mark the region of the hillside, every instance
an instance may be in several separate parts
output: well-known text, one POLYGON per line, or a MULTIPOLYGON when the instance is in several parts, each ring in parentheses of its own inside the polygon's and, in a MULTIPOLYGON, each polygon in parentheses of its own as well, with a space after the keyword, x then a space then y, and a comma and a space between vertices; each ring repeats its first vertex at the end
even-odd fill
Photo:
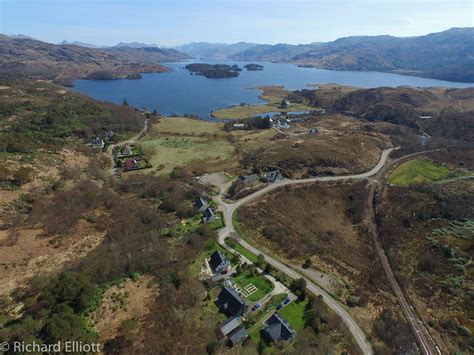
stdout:
POLYGON ((183 44, 174 48, 193 57, 205 58, 224 59, 228 59, 232 56, 240 52, 256 46, 258 45, 255 43, 240 42, 232 44, 219 43, 199 42, 192 42, 194 43, 183 44))
POLYGON ((474 28, 453 28, 446 31, 430 34, 423 36, 402 38, 390 36, 356 36, 341 38, 331 42, 302 45, 279 44, 273 45, 258 45, 231 56, 233 60, 251 61, 255 60, 293 62, 306 66, 313 66, 326 69, 337 70, 370 71, 379 71, 422 76, 446 80, 465 82, 474 82, 474 28))
POLYGON ((168 70, 158 63, 184 59, 188 58, 188 56, 174 49, 164 49, 153 47, 138 48, 122 47, 101 49, 89 48, 73 45, 56 45, 28 38, 22 38, 0 35, 0 78, 8 79, 31 78, 48 80, 65 85, 72 85, 74 80, 82 78, 101 79, 138 78, 140 73, 147 72, 162 72, 168 70))

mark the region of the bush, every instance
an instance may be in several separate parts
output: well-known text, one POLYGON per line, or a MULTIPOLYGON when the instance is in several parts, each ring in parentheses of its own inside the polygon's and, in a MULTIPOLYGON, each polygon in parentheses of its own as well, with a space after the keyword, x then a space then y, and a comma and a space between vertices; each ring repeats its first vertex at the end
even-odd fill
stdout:
POLYGON ((349 307, 354 307, 358 306, 359 302, 359 301, 358 297, 354 296, 349 296, 346 302, 349 307))

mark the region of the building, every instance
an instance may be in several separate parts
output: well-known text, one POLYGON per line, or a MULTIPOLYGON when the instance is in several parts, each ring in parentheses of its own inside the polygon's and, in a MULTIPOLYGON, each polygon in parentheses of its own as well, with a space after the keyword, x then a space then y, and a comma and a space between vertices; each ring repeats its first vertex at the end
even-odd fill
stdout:
POLYGON ((245 339, 248 335, 246 328, 244 326, 240 326, 239 328, 235 330, 229 335, 228 339, 228 343, 231 347, 235 345, 245 339))
POLYGON ((110 131, 106 132, 105 137, 106 135, 106 139, 110 141, 111 140, 112 140, 115 134, 111 129, 110 131))
POLYGON ((286 119, 278 119, 280 120, 276 120, 275 124, 274 122, 274 126, 275 128, 284 129, 288 129, 290 127, 286 119))
POLYGON ((204 215, 202 219, 202 223, 211 223, 215 221, 217 217, 213 209, 209 207, 204 210, 204 215))
POLYGON ((310 135, 314 135, 319 133, 319 132, 318 128, 311 128, 308 130, 308 134, 310 135))
POLYGON ((260 177, 256 174, 253 174, 249 175, 241 175, 239 176, 239 180, 240 182, 245 184, 252 183, 258 181, 260 177))
POLYGON ((270 183, 282 180, 284 178, 279 170, 272 170, 274 171, 269 171, 266 176, 266 177, 267 182, 271 182, 270 183))
POLYGON ((245 129, 245 124, 243 123, 234 123, 233 127, 236 129, 245 129))
POLYGON ((139 169, 139 166, 137 160, 133 159, 129 159, 125 161, 124 166, 124 170, 126 171, 135 170, 139 169))
POLYGON ((218 296, 217 300, 215 301, 217 306, 224 312, 230 316, 242 316, 245 312, 247 307, 245 301, 238 295, 236 291, 227 285, 223 285, 221 291, 218 296))
POLYGON ((195 204, 194 204, 198 212, 202 212, 206 210, 209 206, 208 202, 204 199, 200 197, 195 201, 195 204))
POLYGON ((265 328, 263 329, 263 333, 269 342, 275 342, 280 340, 291 341, 294 339, 296 333, 294 330, 282 316, 277 313, 275 313, 267 320, 265 328))
POLYGON ((209 265, 213 274, 223 273, 227 272, 228 269, 230 264, 228 260, 223 253, 219 251, 215 251, 211 256, 209 260, 209 265))
POLYGON ((133 152, 132 153, 132 148, 130 144, 126 143, 120 148, 118 153, 115 155, 120 158, 132 156, 133 152))
POLYGON ((220 330, 223 336, 226 336, 232 332, 240 326, 242 322, 240 316, 236 316, 238 317, 233 317, 229 318, 224 322, 220 328, 220 330))
POLYGON ((98 148, 100 149, 104 148, 105 144, 103 140, 99 137, 95 137, 91 142, 91 146, 94 148, 98 148))

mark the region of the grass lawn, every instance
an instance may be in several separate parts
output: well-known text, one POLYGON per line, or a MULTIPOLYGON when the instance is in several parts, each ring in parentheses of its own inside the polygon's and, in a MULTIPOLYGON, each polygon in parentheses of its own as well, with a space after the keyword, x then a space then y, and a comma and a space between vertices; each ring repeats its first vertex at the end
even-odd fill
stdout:
POLYGON ((301 331, 304 327, 304 321, 303 317, 305 308, 308 302, 307 298, 305 301, 299 302, 294 301, 285 306, 284 308, 279 311, 280 315, 283 316, 296 331, 301 331))
POLYGON ((243 290, 247 285, 252 284, 257 288, 257 291, 248 296, 247 299, 252 302, 255 302, 261 299, 267 294, 272 291, 273 287, 274 287, 272 283, 267 279, 263 276, 259 275, 253 276, 251 271, 244 271, 231 279, 237 285, 243 290))
POLYGON ((431 184, 436 181, 444 179, 449 175, 449 169, 426 159, 415 159, 402 164, 394 170, 389 179, 389 182, 394 185, 405 186, 425 184, 431 184))
POLYGON ((253 263, 256 263, 258 260, 257 256, 246 249, 236 242, 230 239, 231 238, 226 238, 225 240, 226 244, 236 251, 240 254, 244 256, 248 259, 253 263))
POLYGON ((183 117, 163 117, 152 127, 151 135, 157 134, 161 135, 165 134, 170 135, 190 135, 197 136, 209 134, 214 135, 214 134, 225 135, 228 133, 223 130, 223 123, 219 123, 183 117))

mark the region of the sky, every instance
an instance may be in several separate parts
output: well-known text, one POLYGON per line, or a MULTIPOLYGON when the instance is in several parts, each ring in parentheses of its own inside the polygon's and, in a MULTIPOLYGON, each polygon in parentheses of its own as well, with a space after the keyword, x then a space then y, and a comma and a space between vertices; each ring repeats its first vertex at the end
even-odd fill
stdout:
POLYGON ((341 37, 356 35, 376 35, 413 36, 442 31, 454 27, 474 27, 474 0, 327 0, 116 0, 0 0, 0 34, 24 34, 55 44, 63 40, 79 41, 101 45, 114 45, 120 42, 141 42, 169 46, 198 41, 231 43, 241 41, 272 44, 277 43, 305 43, 334 40, 341 37))

